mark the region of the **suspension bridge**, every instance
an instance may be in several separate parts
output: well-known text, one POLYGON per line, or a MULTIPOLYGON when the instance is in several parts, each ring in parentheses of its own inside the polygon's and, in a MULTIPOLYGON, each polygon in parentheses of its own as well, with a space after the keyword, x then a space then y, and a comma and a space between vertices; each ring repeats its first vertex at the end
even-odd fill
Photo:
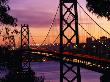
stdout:
MULTIPOLYGON (((4 37, 4 35, 2 35, 5 48, 1 46, 1 63, 5 62, 7 66, 16 77, 16 80, 18 77, 20 82, 21 80, 22 82, 21 78, 24 79, 25 77, 32 78, 27 81, 33 82, 35 82, 33 78, 34 78, 33 72, 31 69, 30 62, 37 61, 47 61, 51 60, 58 61, 60 64, 60 82, 81 82, 81 80, 80 67, 97 72, 103 74, 100 79, 100 82, 109 82, 110 80, 109 76, 110 74, 110 37, 109 39, 110 33, 97 23, 85 10, 77 1, 78 0, 60 0, 60 2, 57 9, 54 17, 51 24, 48 32, 41 44, 36 43, 35 39, 29 29, 29 25, 25 24, 21 25, 21 30, 19 31, 16 29, 12 30, 10 35, 9 31, 11 30, 6 27, 5 28, 6 33, 4 37), (52 34, 56 30, 52 30, 55 23, 59 11, 59 17, 59 22, 60 31, 57 30, 57 34, 52 34), (16 33, 19 38, 18 43, 15 38, 16 33), (65 71, 64 68, 68 68, 65 71), (72 72, 69 75, 68 73, 72 72), (20 45, 17 44, 21 43, 20 44, 20 45), (23 75, 23 77, 20 76, 23 75)), ((44 80, 40 81, 36 81, 39 82, 43 82, 44 80)), ((22 80, 24 81, 26 81, 26 80, 22 80)))

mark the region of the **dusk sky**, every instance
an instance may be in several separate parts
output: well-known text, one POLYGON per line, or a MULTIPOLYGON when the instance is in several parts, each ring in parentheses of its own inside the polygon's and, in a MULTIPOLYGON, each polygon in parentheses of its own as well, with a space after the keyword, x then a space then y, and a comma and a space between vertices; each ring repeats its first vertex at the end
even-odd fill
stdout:
MULTIPOLYGON (((10 1, 9 4, 11 8, 11 9, 10 13, 15 17, 17 17, 18 21, 18 25, 20 28, 20 24, 29 24, 31 33, 32 33, 33 37, 35 36, 35 40, 40 39, 38 43, 42 42, 48 31, 55 14, 56 11, 59 3, 59 0, 8 0, 10 1), (42 36, 43 38, 39 37, 42 36)), ((93 14, 92 16, 92 14, 88 12, 93 18, 94 19, 105 29, 109 32, 110 32, 109 27, 110 22, 106 21, 108 19, 102 18, 98 18, 93 14)), ((79 9, 79 19, 81 22, 82 23, 88 23, 92 22, 88 20, 91 20, 89 19, 85 16, 84 12, 80 11, 82 9, 79 9), (86 22, 82 22, 82 20, 85 21, 86 19, 86 22)), ((57 14, 55 25, 53 27, 54 32, 53 32, 56 37, 59 33, 59 12, 58 15, 57 14)), ((99 35, 97 34, 101 32, 98 31, 98 28, 94 30, 95 29, 91 28, 90 31, 92 34, 96 34, 94 36, 98 37, 99 35)), ((86 0, 78 0, 78 1, 83 8, 87 11, 86 6, 85 8, 86 4, 86 0)), ((85 28, 88 29, 88 26, 91 27, 93 27, 93 25, 88 25, 84 25, 85 28)), ((84 34, 81 34, 82 38, 83 37, 82 35, 84 34)), ((103 33, 104 32, 100 33, 103 34, 103 33)), ((79 31, 81 31, 80 29, 79 31)))
MULTIPOLYGON (((40 43, 38 41, 42 42, 44 39, 48 31, 50 26, 53 19, 58 6, 59 1, 57 0, 10 0, 9 4, 11 8, 11 12, 10 10, 11 15, 14 15, 12 16, 17 17, 18 21, 18 26, 20 26, 20 24, 29 24, 30 28, 30 30, 34 38, 34 39, 39 40, 36 42, 40 43), (44 38, 39 38, 39 36, 41 36, 44 38)), ((58 16, 57 14, 57 18, 58 20, 58 16)), ((58 26, 58 21, 57 24, 58 26)))
MULTIPOLYGON (((11 9, 10 14, 18 19, 18 26, 19 28, 21 24, 29 24, 31 33, 34 39, 37 43, 41 43, 44 39, 46 35, 47 34, 52 21, 54 17, 56 11, 59 4, 59 0, 9 0, 9 5, 11 9)), ((106 21, 108 19, 102 18, 98 18, 90 13, 88 12, 86 13, 89 13, 93 18, 94 19, 103 27, 106 27, 103 29, 105 29, 109 32, 110 32, 110 28, 109 26, 110 22, 106 21)), ((95 30, 92 28, 91 27, 95 26, 97 27, 96 25, 85 25, 83 26, 88 27, 84 29, 90 29, 89 31, 93 34, 94 34, 95 37, 101 37, 97 34, 99 33, 100 34, 104 34, 101 30, 98 29, 100 28, 98 28, 95 30)), ((56 18, 56 20, 53 30, 51 34, 55 36, 57 36, 59 33, 59 12, 56 18)), ((81 23, 86 23, 84 22, 86 21, 87 23, 91 23, 90 19, 88 19, 84 13, 85 12, 80 12, 81 15, 79 15, 80 17, 79 19, 81 23), (83 19, 83 22, 82 21, 83 19)), ((87 12, 87 9, 85 8, 86 4, 86 0, 78 0, 78 1, 87 12)), ((93 81, 96 82, 97 82, 97 79, 95 79, 100 77, 99 76, 95 78, 95 76, 93 74, 94 79, 93 81)), ((81 40, 82 38, 83 40, 83 34, 81 34, 80 37, 82 36, 81 40)), ((82 81, 86 82, 90 82, 86 80, 85 80, 82 81)), ((50 40, 50 42, 52 42, 55 40, 50 40)), ((84 31, 83 32, 80 28, 79 32, 80 30, 83 33, 84 31)), ((88 76, 88 78, 92 78, 90 77, 88 76)), ((81 9, 77 10, 80 11, 80 10, 81 9)), ((105 36, 106 34, 105 32, 105 36)), ((86 77, 86 74, 85 75, 86 77)), ((92 79, 91 81, 92 82, 92 79)))
MULTIPOLYGON (((59 0, 8 0, 11 2, 9 2, 11 9, 11 14, 16 17, 18 18, 18 23, 20 24, 27 23, 31 25, 34 25, 38 27, 38 26, 41 27, 41 26, 45 27, 47 25, 48 27, 51 22, 54 16, 59 3, 59 0)), ((78 1, 85 9, 86 3, 85 1, 87 0, 78 0, 78 1)))
POLYGON ((18 18, 18 22, 22 24, 22 23, 26 23, 31 25, 35 25, 38 29, 38 27, 42 27, 49 26, 49 25, 51 22, 56 11, 58 4, 58 0, 16 0, 18 1, 14 0, 10 0, 11 12, 14 16, 18 18))

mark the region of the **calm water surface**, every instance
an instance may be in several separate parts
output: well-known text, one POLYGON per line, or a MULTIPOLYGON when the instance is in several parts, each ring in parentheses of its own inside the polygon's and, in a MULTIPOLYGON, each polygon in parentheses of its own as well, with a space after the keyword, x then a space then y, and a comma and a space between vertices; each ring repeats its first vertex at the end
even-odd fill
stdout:
MULTIPOLYGON (((54 61, 51 61, 47 62, 32 62, 31 65, 32 68, 35 72, 36 76, 39 76, 44 75, 46 79, 45 82, 61 82, 59 80, 59 76, 60 76, 59 72, 60 68, 59 70, 60 66, 59 63, 54 61)), ((81 68, 81 74, 82 78, 81 76, 82 82, 100 82, 100 78, 101 74, 88 70, 81 68)), ((8 70, 5 68, 0 68, 0 77, 4 77, 7 72, 8 74, 8 70)), ((66 76, 70 77, 68 73, 66 76)))
MULTIPOLYGON (((37 76, 44 75, 46 79, 45 82, 60 82, 59 79, 59 63, 58 62, 50 61, 48 62, 39 62, 31 63, 32 69, 35 71, 36 75, 37 76)), ((82 82, 100 82, 100 78, 101 74, 88 70, 81 68, 81 74, 82 78, 81 76, 82 82)))

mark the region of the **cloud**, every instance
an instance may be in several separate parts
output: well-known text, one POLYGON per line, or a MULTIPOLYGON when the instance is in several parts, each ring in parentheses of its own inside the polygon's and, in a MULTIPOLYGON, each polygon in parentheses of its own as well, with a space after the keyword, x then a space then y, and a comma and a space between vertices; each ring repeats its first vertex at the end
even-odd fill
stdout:
POLYGON ((50 0, 46 1, 42 0, 25 0, 27 1, 17 0, 18 1, 14 0, 10 0, 9 5, 10 3, 11 10, 11 14, 15 17, 17 17, 18 21, 19 24, 23 24, 25 23, 35 27, 35 26, 38 27, 45 27, 50 26, 51 23, 55 14, 58 3, 58 0, 50 0))
POLYGON ((34 12, 34 9, 30 10, 26 9, 19 9, 17 10, 11 10, 11 14, 15 17, 17 17, 19 25, 20 24, 28 24, 32 26, 34 26, 38 27, 36 26, 41 27, 45 27, 50 26, 51 23, 53 19, 54 15, 52 12, 38 11, 40 10, 36 11, 36 9, 34 12))

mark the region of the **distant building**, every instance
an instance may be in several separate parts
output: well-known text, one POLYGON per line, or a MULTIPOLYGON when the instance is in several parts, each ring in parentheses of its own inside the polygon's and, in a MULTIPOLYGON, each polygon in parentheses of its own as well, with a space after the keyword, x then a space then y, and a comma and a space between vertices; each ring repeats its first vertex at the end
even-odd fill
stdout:
POLYGON ((92 41, 92 37, 90 37, 86 39, 86 43, 89 44, 90 44, 94 41, 92 41))
POLYGON ((110 38, 108 38, 107 41, 108 44, 110 44, 110 38))
POLYGON ((101 43, 102 42, 106 42, 107 41, 107 37, 103 36, 101 37, 100 38, 101 43))

